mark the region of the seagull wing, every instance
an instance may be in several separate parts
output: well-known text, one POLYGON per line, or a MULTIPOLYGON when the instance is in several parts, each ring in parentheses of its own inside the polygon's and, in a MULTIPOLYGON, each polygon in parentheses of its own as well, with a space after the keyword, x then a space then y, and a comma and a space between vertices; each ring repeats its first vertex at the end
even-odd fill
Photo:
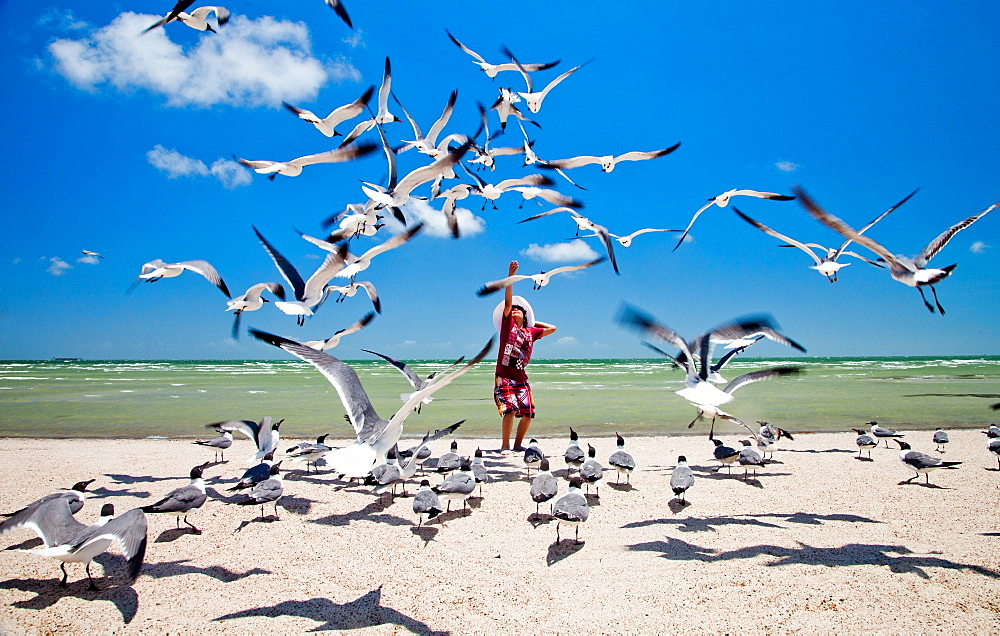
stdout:
POLYGON ((259 427, 256 422, 247 420, 227 420, 229 421, 218 422, 206 425, 206 428, 214 428, 221 431, 240 432, 256 443, 257 441, 259 427))
POLYGON ((756 382, 768 380, 787 375, 794 375, 801 372, 801 367, 797 366, 785 366, 757 371, 745 374, 734 379, 723 389, 725 393, 730 394, 743 386, 756 382))
POLYGON ((500 280, 489 282, 483 285, 476 293, 479 296, 483 296, 491 294, 504 288, 510 286, 519 281, 532 278, 531 276, 525 275, 512 275, 500 280))
POLYGON ((519 221, 518 223, 522 223, 540 218, 560 212, 567 212, 579 218, 581 215, 571 208, 565 206, 561 206, 541 213, 519 221))
POLYGON ((417 390, 421 389, 425 383, 409 366, 402 362, 380 353, 362 348, 362 351, 378 356, 383 359, 402 373, 412 387, 417 390))
MULTIPOLYGON (((863 234, 878 222, 903 204, 920 190, 917 188, 903 199, 888 209, 880 215, 857 231, 858 234, 863 234)), ((847 239, 836 251, 832 257, 835 261, 853 241, 851 239, 847 239)), ((873 262, 858 256, 864 260, 871 263, 873 262)))
POLYGON ((824 210, 802 189, 796 186, 793 189, 804 207, 812 217, 845 237, 874 252, 888 263, 893 270, 912 270, 912 266, 909 266, 901 261, 893 254, 883 246, 872 239, 859 233, 840 219, 824 210))
POLYGON ((695 212, 689 223, 681 235, 676 246, 674 247, 672 251, 676 251, 684 241, 694 223, 700 215, 703 212, 716 202, 713 199, 695 212))
POLYGON ((604 256, 599 258, 582 264, 562 266, 549 271, 546 273, 550 276, 557 274, 580 270, 591 267, 607 260, 604 256))
POLYGON ((187 270, 193 271, 201 275, 218 288, 225 294, 227 298, 231 298, 231 293, 214 266, 203 260, 191 260, 175 264, 187 270))
POLYGON ((960 231, 968 227, 977 220, 985 215, 995 208, 1000 206, 1000 202, 997 202, 980 212, 950 227, 933 240, 923 249, 921 253, 914 258, 914 262, 918 267, 922 267, 935 255, 960 231))
POLYGON ((448 172, 465 154, 472 145, 473 141, 469 140, 453 151, 429 164, 411 171, 395 187, 390 189, 395 192, 408 194, 419 185, 435 179, 440 175, 448 172))
POLYGON ((45 547, 51 547, 65 543, 88 527, 75 519, 69 505, 70 500, 61 493, 54 493, 35 502, 15 513, 0 525, 0 535, 22 528, 30 528, 44 543, 45 547))
POLYGON ((325 0, 326 4, 335 11, 335 12, 349 28, 353 28, 352 22, 343 4, 340 0, 325 0))
POLYGON ((568 169, 590 164, 602 164, 601 157, 585 155, 582 155, 566 159, 547 161, 546 166, 553 168, 568 169))
POLYGON ((670 328, 657 322, 652 316, 634 307, 624 304, 616 319, 618 323, 626 327, 639 331, 644 334, 654 335, 679 349, 686 356, 687 373, 692 376, 696 376, 697 372, 694 366, 693 357, 685 340, 670 328))
POLYGON ((553 184, 552 180, 545 176, 540 174, 534 174, 519 178, 506 179, 499 182, 496 186, 498 189, 505 190, 517 186, 545 186, 553 184))
POLYGON ((428 131, 426 138, 428 144, 434 146, 437 137, 451 118, 457 98, 457 90, 453 90, 447 103, 440 116, 431 126, 428 131))
POLYGON ((816 264, 819 265, 823 262, 806 244, 791 238, 776 231, 744 214, 734 206, 733 211, 747 222, 765 233, 786 242, 810 255, 816 264))
POLYGON ((451 40, 462 50, 473 57, 480 62, 484 64, 488 64, 484 58, 480 55, 474 51, 470 49, 462 43, 456 38, 446 29, 446 33, 451 40))
POLYGON ((251 328, 250 333, 256 338, 280 348, 293 355, 313 365, 330 383, 338 393, 359 441, 363 441, 384 429, 386 421, 380 418, 374 409, 355 371, 349 366, 333 356, 292 340, 257 330, 251 328))
POLYGON ((137 577, 142 566, 147 544, 147 524, 145 516, 141 509, 134 509, 110 520, 102 526, 90 526, 79 535, 74 542, 72 548, 74 552, 82 549, 90 543, 104 539, 112 539, 117 541, 127 562, 129 570, 129 580, 133 580, 137 577))
POLYGON ((302 299, 318 297, 322 295, 327 284, 345 267, 348 254, 346 244, 339 246, 336 252, 329 253, 317 269, 310 277, 304 286, 302 299))
POLYGON ((615 162, 626 161, 646 160, 660 157, 670 153, 677 149, 682 144, 678 143, 670 147, 654 151, 631 151, 615 157, 615 162))
POLYGON ((778 193, 764 192, 746 189, 739 189, 727 193, 729 197, 736 196, 750 196, 764 199, 785 201, 795 199, 795 196, 782 195, 778 193))
POLYGON ((257 228, 252 226, 255 233, 265 250, 272 259, 282 276, 292 289, 293 295, 296 299, 300 299, 304 297, 303 295, 305 284, 301 276, 294 266, 264 238, 257 228))
POLYGON ((370 153, 376 149, 376 144, 367 142, 362 142, 352 146, 340 147, 336 149, 316 154, 299 157, 288 162, 286 164, 302 167, 309 165, 320 163, 333 163, 350 161, 370 153))

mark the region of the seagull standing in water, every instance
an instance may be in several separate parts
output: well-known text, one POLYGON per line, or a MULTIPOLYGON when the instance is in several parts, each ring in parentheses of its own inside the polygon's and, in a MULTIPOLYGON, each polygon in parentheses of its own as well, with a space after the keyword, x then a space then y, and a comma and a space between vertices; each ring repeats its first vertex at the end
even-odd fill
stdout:
POLYGON ((911 258, 892 254, 883 246, 852 228, 840 219, 824 210, 800 188, 796 188, 796 193, 811 216, 840 234, 877 254, 888 266, 891 277, 900 283, 917 289, 927 309, 933 314, 935 308, 941 315, 945 313, 938 299, 934 285, 948 277, 957 264, 953 264, 942 268, 927 267, 928 262, 960 231, 968 227, 998 206, 1000 202, 995 203, 982 211, 963 220, 948 228, 934 239, 917 255, 911 258), (923 290, 925 286, 930 288, 934 299, 934 305, 927 301, 923 290))
MULTIPOLYGON (((836 282, 839 270, 851 263, 841 263, 837 260, 843 255, 851 256, 880 268, 884 267, 878 263, 851 251, 845 249, 854 241, 848 237, 838 248, 828 248, 815 243, 803 243, 778 232, 744 214, 734 206, 734 211, 742 218, 765 233, 788 243, 782 247, 797 247, 811 256, 815 263, 811 268, 826 276, 831 283, 836 282), (822 258, 813 252, 813 248, 826 253, 822 258)), ((861 235, 886 216, 904 203, 916 193, 918 189, 884 212, 879 216, 857 231, 861 235)))
POLYGON ((677 250, 683 242, 697 218, 706 210, 713 205, 720 207, 727 207, 732 196, 748 196, 765 199, 784 201, 793 200, 794 196, 781 195, 777 193, 763 192, 746 189, 732 189, 710 199, 708 203, 695 212, 692 218, 680 237, 677 244, 673 249, 673 252, 677 250))
POLYGON ((354 428, 357 438, 353 444, 328 454, 326 459, 333 469, 348 478, 362 478, 375 466, 385 462, 387 452, 399 441, 404 421, 424 398, 443 388, 462 375, 483 359, 493 346, 493 339, 466 365, 442 377, 432 385, 414 393, 408 401, 388 420, 381 418, 374 409, 355 371, 349 366, 333 356, 292 340, 257 330, 251 330, 251 334, 258 339, 280 348, 315 367, 330 383, 336 391, 345 409, 347 418, 354 428))
POLYGON ((899 456, 901 461, 915 471, 916 475, 902 483, 909 483, 918 478, 920 474, 924 474, 925 478, 925 483, 929 486, 929 472, 940 468, 951 469, 955 469, 963 462, 955 461, 945 461, 911 449, 910 445, 906 442, 897 439, 896 442, 900 447, 899 456))

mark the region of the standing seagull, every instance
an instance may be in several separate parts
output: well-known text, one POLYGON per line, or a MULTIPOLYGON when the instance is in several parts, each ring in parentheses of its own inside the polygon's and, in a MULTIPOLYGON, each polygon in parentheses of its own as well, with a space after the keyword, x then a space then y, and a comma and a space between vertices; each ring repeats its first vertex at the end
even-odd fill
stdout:
POLYGON ((77 527, 72 535, 44 548, 24 551, 34 554, 59 559, 63 577, 59 585, 66 588, 68 576, 64 565, 69 562, 84 562, 89 584, 88 590, 98 590, 90 574, 91 561, 109 548, 112 542, 118 542, 128 566, 128 580, 133 582, 141 570, 147 543, 147 525, 145 517, 141 509, 131 510, 114 518, 114 506, 108 503, 103 506, 99 520, 87 528, 73 519, 65 498, 46 502, 43 517, 50 522, 63 527, 77 527))
POLYGON ((580 476, 586 484, 589 493, 589 484, 595 484, 595 493, 599 498, 599 489, 597 485, 602 478, 604 468, 596 459, 596 450, 592 445, 588 444, 588 457, 580 467, 579 472, 580 476))
POLYGON ((404 421, 424 398, 446 386, 466 372, 485 357, 492 347, 492 339, 469 363, 445 376, 430 386, 414 393, 408 401, 388 420, 382 419, 374 409, 355 371, 337 358, 292 340, 257 330, 250 330, 253 336, 285 351, 313 365, 327 379, 337 392, 345 409, 347 418, 354 428, 357 438, 353 444, 329 454, 326 459, 335 470, 349 478, 363 477, 376 465, 384 463, 388 450, 394 446, 400 438, 404 421))
POLYGON ((433 487, 432 491, 436 493, 440 499, 446 501, 446 510, 450 510, 450 501, 455 500, 463 500, 463 509, 467 508, 467 499, 471 497, 476 485, 475 475, 472 470, 472 461, 468 458, 464 458, 459 472, 449 475, 439 486, 433 487))
POLYGON ((784 201, 793 200, 794 196, 781 195, 777 193, 763 192, 746 189, 732 189, 710 199, 708 203, 695 212, 692 218, 679 239, 677 245, 673 248, 673 252, 677 250, 683 242, 697 218, 706 210, 713 205, 721 207, 727 207, 732 196, 748 196, 765 199, 784 201))
POLYGON ((949 436, 942 428, 937 428, 933 435, 933 441, 936 445, 936 450, 941 453, 944 453, 944 446, 949 443, 949 436))
POLYGON ((334 449, 324 443, 329 434, 324 434, 317 437, 315 443, 301 443, 287 450, 286 455, 290 458, 290 462, 296 462, 305 461, 308 475, 310 463, 314 468, 318 474, 318 467, 317 462, 334 449))
POLYGON ((764 461, 761 455, 751 447, 751 440, 740 440, 744 448, 740 450, 736 461, 745 468, 744 481, 752 468, 755 480, 757 476, 756 472, 758 467, 764 466, 764 461))
POLYGON ((941 468, 954 469, 963 462, 955 461, 945 461, 911 449, 910 445, 906 442, 897 439, 896 441, 900 448, 899 456, 901 461, 915 471, 916 475, 902 483, 909 483, 918 477, 922 472, 925 476, 925 483, 929 486, 929 471, 941 468))
POLYGON ((855 442, 859 449, 859 454, 857 458, 861 460, 861 451, 867 448, 868 452, 867 458, 871 460, 871 449, 878 445, 878 440, 870 435, 864 429, 852 429, 857 435, 855 442))
POLYGON ((429 480, 423 479, 413 501, 412 509, 418 518, 418 528, 421 527, 423 522, 431 520, 444 511, 440 507, 440 501, 438 495, 431 489, 429 480))
POLYGON ((215 268, 205 260, 194 260, 175 263, 167 263, 160 259, 155 259, 144 264, 136 282, 133 287, 140 282, 152 283, 164 278, 170 278, 177 277, 186 270, 200 274, 224 293, 227 298, 231 298, 230 291, 215 268))
POLYGON ((551 515, 557 520, 556 528, 557 532, 557 542, 560 542, 559 527, 562 522, 575 526, 575 540, 577 544, 581 543, 578 538, 579 524, 586 521, 589 516, 589 505, 586 498, 580 491, 583 482, 579 476, 573 476, 569 481, 569 492, 554 503, 551 515))
POLYGON ((222 461, 224 462, 224 451, 232 445, 233 441, 232 431, 227 430, 222 432, 221 436, 208 440, 199 440, 192 442, 195 444, 210 447, 215 451, 215 461, 218 462, 220 458, 220 452, 222 461))
POLYGON ((253 487, 258 483, 268 478, 270 474, 270 468, 274 463, 273 456, 273 452, 269 452, 264 457, 261 463, 254 466, 246 470, 239 481, 233 486, 227 489, 227 491, 235 491, 253 487))
POLYGON ((327 137, 340 136, 341 134, 334 129, 337 125, 362 113, 367 105, 375 86, 369 86, 365 93, 354 102, 335 108, 326 118, 320 118, 311 111, 299 108, 283 102, 284 107, 295 114, 301 119, 314 125, 316 129, 327 137))
POLYGON ((280 461, 270 467, 268 478, 256 484, 252 490, 246 494, 244 499, 237 502, 240 505, 261 505, 262 511, 261 517, 264 518, 264 508, 266 503, 274 503, 275 516, 279 521, 277 506, 280 499, 283 493, 283 483, 280 471, 280 461))
MULTIPOLYGON (((555 497, 558 492, 558 482, 554 475, 550 472, 550 465, 547 458, 542 458, 539 467, 539 472, 532 481, 530 489, 530 494, 532 499, 536 504, 536 514, 538 514, 538 508, 541 503, 549 501, 555 497)), ((550 504, 550 512, 552 507, 550 504)))
POLYGON ((608 463, 617 469, 617 476, 616 483, 620 483, 620 476, 624 474, 627 479, 627 483, 630 483, 630 475, 635 467, 635 461, 631 454, 624 450, 625 444, 625 439, 616 432, 616 449, 609 458, 608 463))
MULTIPOLYGON (((96 480, 92 479, 75 483, 70 490, 49 494, 33 502, 13 513, 2 514, 6 518, 0 525, 0 536, 21 528, 29 528, 39 536, 48 547, 54 545, 66 537, 59 533, 60 524, 57 519, 46 520, 41 511, 45 504, 57 499, 66 500, 71 517, 83 508, 85 489, 96 480), (43 533, 43 529, 51 535, 54 530, 59 537, 51 536, 46 537, 43 533)), ((49 514, 59 507, 45 507, 49 514)), ((72 529, 77 527, 69 524, 72 529)), ((78 524, 81 528, 85 526, 78 524)))
POLYGON ((585 462, 585 455, 578 442, 579 436, 570 426, 570 442, 564 454, 564 459, 567 465, 567 471, 570 472, 574 468, 579 468, 585 462))
POLYGON ((716 472, 720 471, 723 466, 727 467, 729 473, 731 474, 731 470, 732 464, 736 462, 740 454, 737 450, 724 444, 720 439, 711 439, 714 445, 713 456, 716 461, 720 462, 720 466, 716 468, 716 472))
POLYGON ((877 242, 855 230, 837 217, 825 211, 800 188, 795 188, 796 193, 811 216, 847 238, 872 251, 887 263, 892 278, 903 284, 917 289, 926 307, 933 314, 935 307, 942 316, 945 312, 938 300, 935 285, 949 276, 957 264, 953 264, 942 268, 927 267, 928 262, 960 231, 966 228, 998 206, 1000 202, 995 203, 982 211, 948 228, 933 240, 917 255, 911 258, 895 255, 877 242), (932 292, 935 304, 931 305, 926 298, 923 290, 924 286, 929 287, 932 292))
POLYGON ((1000 470, 1000 438, 989 438, 988 441, 987 448, 989 452, 991 452, 997 456, 998 464, 998 470, 1000 470))
POLYGON ((203 478, 203 470, 210 464, 206 463, 195 467, 190 471, 190 483, 186 486, 172 490, 164 498, 153 504, 144 506, 140 509, 146 513, 161 513, 175 516, 177 530, 182 516, 185 524, 189 526, 194 534, 200 535, 202 531, 189 522, 187 518, 188 513, 200 509, 207 499, 207 495, 203 478))
POLYGON ((439 457, 436 466, 436 472, 444 475, 448 475, 460 469, 462 464, 463 458, 458 455, 458 445, 457 441, 452 441, 450 445, 450 450, 439 457))
POLYGON ((678 457, 678 462, 671 474, 670 483, 673 493, 680 496, 682 504, 686 504, 685 493, 694 483, 694 476, 693 472, 687 463, 686 457, 682 455, 678 457))
POLYGON ((528 447, 525 449, 523 459, 527 471, 528 477, 530 475, 531 468, 540 466, 544 456, 539 446, 537 439, 531 437, 528 447))
POLYGON ((874 422, 869 422, 871 435, 877 439, 875 440, 885 439, 887 449, 889 446, 889 439, 903 437, 904 435, 899 433, 895 430, 882 427, 873 421, 874 422))

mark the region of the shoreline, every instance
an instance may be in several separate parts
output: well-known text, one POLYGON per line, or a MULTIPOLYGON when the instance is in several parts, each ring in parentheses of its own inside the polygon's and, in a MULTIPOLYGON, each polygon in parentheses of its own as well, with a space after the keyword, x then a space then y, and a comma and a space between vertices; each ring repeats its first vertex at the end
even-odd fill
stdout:
MULTIPOLYGON (((858 461, 852 433, 810 433, 785 442, 755 479, 743 480, 741 470, 712 472, 711 443, 701 435, 626 437, 626 448, 637 460, 630 487, 614 487, 615 473, 606 471, 576 546, 572 528, 563 527, 557 543, 555 524, 534 514, 521 457, 485 453, 492 480, 465 513, 454 509, 419 530, 413 527, 412 498, 375 496, 365 487, 297 469, 285 471, 285 495, 275 521, 272 510, 233 505, 226 488, 241 475, 252 446, 248 439, 235 442, 225 464, 212 464, 205 472, 209 501, 189 518, 204 534, 176 531, 174 518, 147 514, 149 544, 142 574, 128 586, 116 548, 95 560, 92 570, 101 592, 88 592, 82 566, 69 563, 69 587, 60 589, 58 562, 8 549, 30 543, 33 533, 22 529, 1 538, 0 629, 17 633, 60 631, 97 633, 232 632, 299 633, 312 630, 368 628, 377 633, 566 632, 722 632, 761 633, 809 631, 1000 633, 1000 595, 983 591, 1000 589, 1000 553, 996 549, 1000 472, 978 429, 949 430, 952 439, 943 458, 965 462, 957 469, 931 472, 932 487, 899 483, 914 474, 884 445, 872 451, 873 461, 858 461), (669 489, 669 474, 679 454, 687 456, 696 478, 681 507, 669 489)), ((10 487, 0 490, 0 510, 8 511, 83 479, 98 478, 78 519, 91 524, 102 503, 114 503, 119 513, 154 501, 186 482, 189 468, 212 458, 212 451, 184 440, 0 438, 0 475, 10 487)), ((539 438, 565 493, 564 437, 539 438)), ((935 455, 928 431, 901 431, 915 449, 935 455)), ((615 439, 581 437, 581 445, 593 444, 605 468, 615 439)), ((460 454, 499 446, 496 439, 459 440, 460 454)), ((434 457, 448 448, 449 438, 433 442, 434 457)), ((719 434, 731 446, 740 435, 719 434)))

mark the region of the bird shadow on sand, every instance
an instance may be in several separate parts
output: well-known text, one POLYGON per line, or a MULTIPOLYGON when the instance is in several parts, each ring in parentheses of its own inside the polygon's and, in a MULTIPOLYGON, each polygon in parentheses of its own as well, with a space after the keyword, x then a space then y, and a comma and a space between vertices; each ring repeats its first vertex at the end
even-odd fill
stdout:
POLYGON ((325 598, 314 598, 306 600, 284 601, 275 605, 255 608, 232 613, 217 617, 212 621, 221 621, 251 617, 295 616, 312 620, 320 624, 307 631, 312 632, 335 630, 348 630, 368 628, 384 625, 396 625, 413 633, 436 635, 444 635, 448 632, 434 630, 428 625, 393 609, 381 605, 381 586, 355 600, 340 604, 325 598))
POLYGON ((589 507, 596 507, 601 505, 601 499, 597 493, 584 493, 585 498, 587 502, 589 507))
POLYGON ((437 534, 440 532, 440 528, 434 527, 427 525, 423 525, 419 527, 415 526, 411 528, 411 533, 423 540, 425 548, 431 541, 436 539, 437 534))
POLYGON ((552 514, 548 514, 539 512, 533 512, 527 516, 527 520, 532 526, 533 528, 537 528, 542 525, 550 524, 555 518, 552 514))
POLYGON ((295 514, 306 514, 310 512, 315 501, 307 498, 296 496, 282 495, 279 501, 279 506, 288 511, 295 514))
POLYGON ((260 568, 254 568, 241 573, 230 570, 221 566, 200 567, 189 564, 190 558, 180 560, 145 564, 142 573, 157 579, 196 574, 210 577, 224 583, 229 583, 256 575, 267 575, 273 572, 260 568))
POLYGON ((281 521, 280 517, 274 514, 264 515, 247 520, 242 521, 234 531, 234 533, 240 532, 248 526, 254 523, 268 523, 268 524, 281 521))
POLYGON ((170 543, 186 535, 193 535, 197 536, 201 534, 200 532, 196 532, 194 528, 186 527, 177 527, 164 530, 154 541, 154 543, 170 543))
POLYGON ((867 462, 874 462, 873 458, 869 457, 855 456, 854 459, 858 461, 867 462))
POLYGON ((132 485, 138 483, 155 483, 165 481, 177 480, 177 477, 156 477, 148 475, 140 476, 135 476, 120 474, 105 473, 104 476, 111 478, 115 482, 113 483, 132 485))
POLYGON ((746 515, 739 517, 724 516, 700 518, 690 517, 683 519, 670 519, 664 518, 647 520, 626 524, 621 528, 636 528, 660 524, 677 526, 679 531, 688 532, 695 532, 716 531, 718 527, 730 525, 740 526, 742 525, 766 528, 781 528, 786 527, 766 519, 809 525, 821 525, 825 523, 839 522, 852 523, 883 523, 877 520, 850 514, 837 514, 821 515, 798 512, 792 513, 771 513, 752 515, 746 515))
POLYGON ((634 486, 627 482, 626 483, 612 482, 607 482, 605 486, 617 491, 622 492, 638 491, 634 486))
POLYGON ((24 550, 35 549, 43 546, 44 544, 40 538, 36 537, 24 541, 21 543, 9 546, 4 550, 24 550))
POLYGON ((814 454, 837 453, 848 453, 853 454, 856 450, 832 448, 819 450, 813 449, 796 449, 788 448, 786 449, 780 449, 782 453, 788 452, 789 453, 805 453, 814 454))
POLYGON ((109 489, 104 487, 100 487, 88 491, 88 498, 97 499, 104 499, 114 497, 129 496, 141 498, 147 498, 151 497, 151 493, 147 491, 134 491, 129 488, 117 489, 109 489))
POLYGON ((412 525, 410 520, 391 514, 383 514, 394 502, 390 499, 380 497, 359 510, 343 514, 336 514, 308 521, 312 523, 334 526, 346 526, 353 522, 364 521, 369 521, 397 526, 412 525))
MULTIPOLYGON (((127 625, 132 621, 138 610, 138 596, 129 582, 104 588, 101 584, 109 578, 118 578, 113 575, 98 581, 99 591, 90 590, 85 575, 81 579, 69 582, 66 587, 59 586, 60 576, 50 579, 39 580, 29 579, 11 579, 0 583, 0 589, 15 590, 37 594, 33 598, 11 603, 10 606, 24 609, 43 610, 57 604, 63 597, 73 597, 88 601, 102 600, 113 603, 127 625)), ((101 555, 94 560, 102 564, 115 559, 115 555, 101 555)), ((124 559, 118 556, 116 566, 124 569, 124 559)))
POLYGON ((467 517, 472 515, 473 511, 471 508, 457 508, 459 509, 444 512, 438 515, 435 520, 439 524, 443 526, 448 522, 457 519, 467 517))
POLYGON ((683 501, 680 499, 675 497, 668 502, 668 508, 675 514, 679 513, 685 508, 691 505, 691 502, 683 501))
POLYGON ((584 547, 585 541, 578 541, 572 538, 556 538, 558 539, 549 546, 546 558, 546 565, 551 566, 560 561, 576 553, 584 547))
POLYGON ((921 482, 915 481, 905 480, 897 483, 900 486, 916 486, 933 489, 953 490, 954 488, 939 485, 931 483, 921 482))
POLYGON ((858 566, 887 566, 891 572, 898 574, 913 574, 923 579, 931 579, 928 568, 943 568, 951 570, 965 570, 992 579, 1000 579, 1000 573, 985 567, 953 561, 933 554, 918 554, 901 545, 851 544, 833 548, 816 547, 800 542, 794 548, 765 544, 750 546, 729 551, 719 551, 672 538, 666 540, 640 543, 626 546, 628 550, 658 553, 661 558, 682 561, 722 562, 756 558, 762 556, 773 557, 766 567, 776 567, 795 564, 831 567, 858 566))

